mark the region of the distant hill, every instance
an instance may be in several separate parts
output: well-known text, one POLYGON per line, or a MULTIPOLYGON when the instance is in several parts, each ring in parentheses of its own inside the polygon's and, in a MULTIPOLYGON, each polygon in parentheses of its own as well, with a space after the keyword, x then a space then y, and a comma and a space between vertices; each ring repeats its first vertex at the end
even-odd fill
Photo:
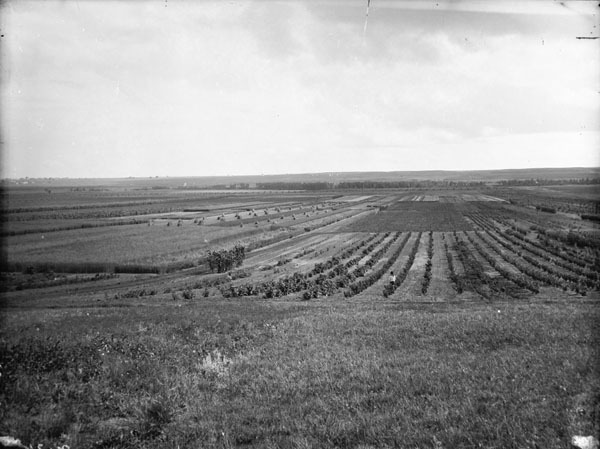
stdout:
POLYGON ((139 188, 147 187, 156 188, 227 186, 244 184, 255 185, 259 183, 292 182, 300 183, 305 182, 324 182, 337 184, 341 182, 356 181, 377 181, 382 182, 405 181, 459 181, 471 182, 482 181, 488 183, 492 183, 505 180, 524 180, 529 179, 552 180, 560 180, 594 178, 600 178, 600 167, 588 168, 546 168, 524 169, 457 171, 444 171, 440 170, 428 171, 359 172, 341 172, 265 175, 229 176, 121 178, 30 178, 15 180, 2 180, 3 185, 29 185, 42 187, 57 186, 73 187, 78 186, 105 186, 139 188))

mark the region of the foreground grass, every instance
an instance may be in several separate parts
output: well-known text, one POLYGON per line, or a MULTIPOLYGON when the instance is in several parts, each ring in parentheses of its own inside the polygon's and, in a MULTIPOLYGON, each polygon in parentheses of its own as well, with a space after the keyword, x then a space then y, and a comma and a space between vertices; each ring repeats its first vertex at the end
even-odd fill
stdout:
POLYGON ((517 304, 452 304, 411 306, 378 302, 350 303, 340 300, 305 303, 276 303, 244 301, 205 302, 137 308, 5 312, 1 344, 0 398, 2 402, 0 433, 20 438, 24 443, 51 447, 66 443, 72 447, 306 447, 407 447, 568 448, 571 435, 598 435, 599 408, 597 306, 591 303, 517 304))

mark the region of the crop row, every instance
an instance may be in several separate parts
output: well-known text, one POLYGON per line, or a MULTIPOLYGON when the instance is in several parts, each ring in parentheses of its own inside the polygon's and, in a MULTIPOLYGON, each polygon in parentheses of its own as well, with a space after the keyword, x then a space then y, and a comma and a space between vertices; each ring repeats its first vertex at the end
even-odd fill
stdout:
MULTIPOLYGON (((522 234, 511 229, 507 229, 502 235, 509 244, 503 245, 508 249, 516 253, 521 257, 535 267, 543 270, 553 275, 563 278, 564 280, 577 286, 581 285, 590 288, 597 288, 600 286, 598 273, 588 268, 583 268, 579 265, 571 263, 563 259, 561 254, 549 254, 546 250, 534 245, 530 240, 525 238, 522 234), (514 250, 513 246, 519 248, 517 252, 514 250), (562 268, 562 270, 557 269, 556 267, 562 268)), ((501 231, 491 225, 480 220, 478 223, 481 227, 487 230, 492 237, 501 231)), ((556 283, 552 281, 552 286, 556 283)))
POLYGON ((368 244, 361 252, 361 254, 345 262, 344 266, 347 268, 357 264, 362 258, 372 252, 375 247, 381 243, 384 239, 388 237, 390 233, 387 233, 382 235, 378 234, 373 234, 367 239, 361 241, 347 249, 338 256, 334 256, 325 262, 323 263, 317 263, 308 274, 309 277, 320 274, 337 266, 343 261, 351 257, 361 248, 368 244), (379 236, 377 240, 374 239, 379 236))
POLYGON ((538 234, 549 240, 558 242, 580 249, 587 249, 594 254, 596 261, 600 256, 600 242, 598 238, 582 233, 575 233, 571 231, 568 232, 552 230, 548 230, 538 226, 532 228, 537 231, 538 234))
POLYGON ((464 268, 464 274, 457 276, 457 280, 460 286, 461 291, 468 290, 476 291, 483 297, 487 299, 491 299, 490 290, 496 290, 492 279, 485 271, 481 263, 474 258, 471 250, 458 234, 454 233, 455 243, 454 248, 460 261, 464 268))
POLYGON ((346 287, 355 275, 348 272, 348 268, 354 264, 364 256, 361 255, 349 260, 344 264, 340 263, 345 259, 349 258, 362 247, 370 243, 364 251, 370 251, 383 239, 387 238, 389 234, 381 235, 379 240, 371 242, 379 235, 375 234, 354 245, 339 256, 332 257, 327 262, 318 264, 308 274, 298 273, 276 280, 272 280, 254 284, 246 284, 238 286, 221 286, 221 292, 224 297, 250 296, 262 294, 266 298, 280 297, 292 293, 305 291, 304 298, 309 299, 313 297, 324 296, 332 294, 339 288, 346 287))
POLYGON ((427 251, 428 259, 426 263, 424 276, 421 291, 424 296, 427 292, 428 288, 431 281, 432 274, 432 270, 433 246, 433 232, 429 231, 429 237, 427 251))
POLYGON ((546 248, 542 249, 540 244, 537 245, 533 242, 523 236, 513 232, 510 229, 506 231, 506 236, 510 238, 511 241, 533 254, 545 260, 581 276, 585 277, 591 281, 596 282, 600 281, 600 276, 597 271, 593 270, 587 264, 582 267, 581 263, 573 263, 562 259, 562 255, 551 254, 556 257, 551 257, 547 252, 546 248))
MULTIPOLYGON (((386 298, 392 295, 399 286, 403 283, 407 276, 409 271, 413 264, 417 253, 419 248, 422 232, 419 232, 417 236, 416 240, 412 248, 408 258, 404 266, 397 276, 396 278, 396 282, 387 284, 384 288, 383 295, 386 298)), ((407 243, 410 232, 406 239, 403 243, 402 248, 407 243)))
POLYGON ((369 275, 365 276, 369 269, 373 267, 389 249, 393 243, 397 241, 400 236, 400 233, 395 233, 394 237, 390 240, 381 248, 371 256, 367 262, 352 273, 356 277, 360 277, 363 278, 350 284, 348 289, 344 293, 345 297, 350 297, 360 293, 378 281, 394 262, 398 256, 403 246, 402 243, 394 253, 382 266, 375 270, 371 271, 369 275))
MULTIPOLYGON (((584 276, 586 272, 595 271, 592 262, 588 261, 580 254, 571 254, 568 248, 564 247, 559 243, 554 241, 548 237, 548 231, 537 225, 533 225, 531 229, 537 231, 539 242, 526 238, 527 230, 512 224, 504 223, 507 227, 506 234, 510 234, 519 239, 524 243, 528 244, 527 248, 536 247, 540 250, 537 255, 553 263, 559 264, 563 263, 571 265, 564 265, 564 268, 577 272, 584 276), (580 266, 583 270, 580 271, 572 265, 580 266)), ((503 232, 499 227, 482 217, 471 215, 470 218, 480 226, 480 227, 498 232, 503 232)))
POLYGON ((450 279, 454 285, 455 289, 460 295, 464 290, 464 286, 461 277, 457 273, 455 268, 454 261, 453 257, 448 246, 447 241, 444 241, 444 247, 448 265, 450 274, 450 279))
POLYGON ((541 263, 538 259, 532 257, 522 252, 515 253, 514 244, 502 238, 496 232, 488 231, 485 235, 484 240, 489 244, 488 236, 500 245, 508 250, 508 252, 499 250, 499 254, 508 262, 513 265, 520 271, 535 280, 547 285, 563 289, 564 290, 570 289, 579 292, 585 292, 584 285, 580 281, 582 278, 577 277, 565 272, 561 272, 555 269, 550 265, 541 263))
MULTIPOLYGON (((539 293, 539 286, 532 280, 525 276, 513 272, 507 269, 497 262, 496 258, 477 241, 470 235, 466 233, 466 237, 476 250, 490 265, 493 268, 501 274, 506 279, 512 282, 516 285, 535 293, 539 293)), ((475 231, 475 235, 481 238, 481 231, 475 231)))
MULTIPOLYGON (((559 257, 553 258, 546 251, 529 244, 528 240, 523 240, 521 235, 508 231, 501 235, 509 244, 508 248, 514 252, 513 246, 517 248, 517 254, 534 267, 543 270, 551 276, 544 276, 545 282, 556 287, 567 288, 577 291, 581 291, 585 288, 599 288, 600 284, 597 273, 588 269, 583 269, 579 266, 566 262, 559 257)), ((494 236, 494 231, 489 234, 494 236)))

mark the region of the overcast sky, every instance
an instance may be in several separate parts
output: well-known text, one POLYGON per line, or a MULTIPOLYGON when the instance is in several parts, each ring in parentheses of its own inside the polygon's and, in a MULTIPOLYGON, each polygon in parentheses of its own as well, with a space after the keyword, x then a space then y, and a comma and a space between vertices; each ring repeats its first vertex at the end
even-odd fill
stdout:
POLYGON ((600 165, 600 40, 580 39, 576 36, 599 36, 598 2, 538 0, 530 1, 408 1, 372 0, 366 24, 366 0, 208 1, 8 1, 1 4, 1 75, 2 177, 93 177, 268 174, 343 171, 381 171, 439 169, 482 169, 600 165))

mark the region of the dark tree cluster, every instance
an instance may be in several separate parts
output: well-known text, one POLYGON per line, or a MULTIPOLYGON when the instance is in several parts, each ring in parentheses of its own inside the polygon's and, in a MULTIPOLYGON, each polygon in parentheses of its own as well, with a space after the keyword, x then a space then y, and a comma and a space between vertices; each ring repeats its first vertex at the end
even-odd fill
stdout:
POLYGON ((221 273, 231 270, 232 268, 241 266, 245 258, 246 249, 241 245, 237 245, 232 249, 227 250, 223 249, 216 251, 210 251, 208 257, 208 263, 211 271, 221 273))

